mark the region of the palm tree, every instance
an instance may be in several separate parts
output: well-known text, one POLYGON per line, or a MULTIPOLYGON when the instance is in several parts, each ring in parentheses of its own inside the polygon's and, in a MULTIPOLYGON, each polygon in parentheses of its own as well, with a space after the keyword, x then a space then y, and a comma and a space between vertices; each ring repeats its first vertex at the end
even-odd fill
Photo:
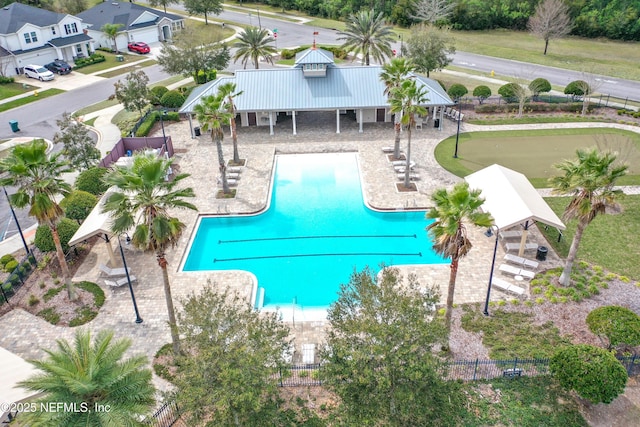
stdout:
POLYGON ((222 149, 222 142, 224 135, 222 128, 223 124, 231 120, 232 114, 228 112, 225 106, 223 94, 219 91, 217 95, 212 95, 202 98, 201 103, 195 106, 194 110, 197 119, 205 132, 210 130, 212 141, 216 144, 218 157, 219 167, 223 188, 223 193, 228 194, 230 191, 227 180, 226 173, 226 167, 222 149))
POLYGON ((614 189, 615 181, 627 173, 628 165, 615 165, 617 156, 610 152, 602 153, 596 149, 577 149, 577 160, 566 160, 554 166, 565 175, 552 177, 549 182, 554 188, 553 192, 557 194, 568 195, 573 197, 564 212, 564 220, 577 219, 576 229, 559 283, 563 285, 569 285, 572 269, 585 228, 595 219, 597 215, 606 213, 606 209, 617 205, 616 198, 622 194, 621 190, 614 189))
POLYGON ((277 49, 271 45, 275 40, 266 29, 261 29, 254 27, 247 27, 238 37, 238 41, 233 45, 237 50, 233 58, 235 63, 238 59, 242 58, 243 67, 246 69, 247 62, 250 60, 255 65, 255 69, 259 69, 259 59, 261 58, 271 64, 273 63, 272 54, 277 53, 277 49))
POLYGON ((419 87, 415 79, 406 79, 397 87, 393 88, 390 92, 390 103, 391 107, 390 111, 397 114, 401 114, 400 121, 407 129, 407 148, 404 186, 408 188, 410 184, 410 170, 411 142, 412 130, 415 126, 415 115, 426 115, 426 108, 421 105, 427 101, 427 89, 423 86, 419 87))
POLYGON ((170 181, 165 180, 173 160, 158 157, 153 154, 139 154, 133 157, 133 165, 116 167, 103 177, 108 186, 114 186, 118 189, 110 194, 103 207, 103 212, 109 213, 112 219, 111 231, 118 235, 133 229, 132 242, 139 249, 155 253, 159 266, 162 271, 163 281, 174 353, 179 355, 180 349, 176 320, 167 268, 166 249, 177 244, 186 226, 178 218, 169 216, 169 209, 178 208, 196 210, 195 206, 183 199, 195 196, 192 188, 177 188, 178 184, 190 175, 180 174, 170 181))
POLYGON ((380 63, 384 62, 385 57, 392 57, 393 54, 390 43, 395 41, 395 36, 392 32, 392 28, 384 24, 384 18, 383 13, 375 14, 374 10, 363 10, 356 14, 352 14, 348 19, 345 30, 338 33, 339 37, 336 40, 345 40, 341 48, 356 55, 362 54, 362 64, 370 66, 370 56, 380 63))
POLYGON ((102 26, 100 30, 102 32, 112 41, 113 45, 113 49, 116 53, 120 53, 119 52, 117 44, 117 37, 120 33, 120 30, 123 26, 123 24, 113 24, 107 23, 102 26))
MULTIPOLYGON (((403 81, 415 70, 415 67, 411 61, 404 57, 396 58, 389 63, 384 64, 380 75, 380 79, 385 85, 385 94, 390 99, 392 90, 400 86, 403 81)), ((400 157, 400 148, 401 120, 402 112, 400 112, 395 114, 394 119, 395 137, 394 148, 394 158, 397 159, 400 157)))
POLYGON ((236 92, 237 88, 235 83, 228 82, 221 85, 218 90, 223 99, 226 99, 225 106, 227 110, 231 115, 231 117, 229 121, 231 130, 233 145, 233 162, 238 165, 240 162, 237 143, 237 132, 235 118, 236 114, 236 110, 234 102, 234 98, 244 93, 242 91, 236 92))
POLYGON ((41 404, 65 405, 70 410, 25 412, 19 417, 25 420, 26 425, 39 426, 143 426, 139 419, 150 412, 155 402, 151 371, 147 367, 147 358, 141 355, 122 361, 124 354, 131 345, 131 340, 125 339, 112 342, 114 332, 105 330, 99 331, 92 344, 90 331, 78 330, 73 344, 63 340, 57 340, 57 351, 45 350, 48 355, 47 359, 30 361, 40 372, 18 384, 24 388, 45 394, 35 401, 39 408, 41 404))
POLYGON ((27 144, 15 146, 9 155, 0 161, 0 172, 7 172, 6 176, 0 179, 0 185, 17 187, 17 192, 10 196, 11 203, 18 208, 29 206, 29 215, 35 217, 39 224, 49 226, 54 242, 57 256, 62 272, 63 279, 66 285, 69 300, 75 300, 76 296, 58 232, 57 225, 64 215, 64 211, 56 201, 56 196, 61 195, 65 196, 71 192, 71 186, 62 179, 62 174, 72 171, 67 162, 61 159, 62 153, 47 155, 47 143, 41 139, 37 139, 27 144))
POLYGON ((427 229, 433 242, 433 248, 436 253, 451 260, 450 273, 446 305, 445 326, 450 330, 457 272, 459 260, 468 254, 473 246, 467 236, 466 222, 479 227, 488 227, 492 225, 493 219, 489 213, 484 213, 480 209, 485 200, 480 197, 480 190, 470 190, 467 182, 462 182, 455 185, 450 192, 445 189, 437 189, 432 196, 433 206, 427 213, 426 218, 436 220, 429 225, 427 229))

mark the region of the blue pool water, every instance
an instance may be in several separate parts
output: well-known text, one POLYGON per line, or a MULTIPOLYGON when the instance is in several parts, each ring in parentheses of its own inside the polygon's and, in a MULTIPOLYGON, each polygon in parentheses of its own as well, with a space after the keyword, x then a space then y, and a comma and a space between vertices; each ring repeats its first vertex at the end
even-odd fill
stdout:
POLYGON ((307 308, 326 308, 336 299, 340 284, 347 283, 354 268, 359 270, 368 265, 377 270, 379 265, 422 264, 435 264, 446 262, 433 252, 425 228, 429 224, 423 211, 400 212, 375 212, 366 207, 363 200, 356 154, 352 153, 281 155, 277 157, 271 202, 268 210, 257 216, 202 217, 183 268, 186 271, 215 270, 248 270, 257 277, 259 288, 264 288, 264 307, 286 306, 294 303, 307 308))

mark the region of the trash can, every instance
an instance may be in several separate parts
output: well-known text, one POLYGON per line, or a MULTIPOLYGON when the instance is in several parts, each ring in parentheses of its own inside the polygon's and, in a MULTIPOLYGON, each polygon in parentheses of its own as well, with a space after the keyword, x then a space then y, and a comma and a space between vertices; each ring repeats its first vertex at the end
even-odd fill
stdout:
POLYGON ((126 156, 128 157, 132 157, 132 150, 126 150, 126 156))
POLYGON ((123 55, 116 55, 115 57, 117 62, 124 62, 124 58, 123 55))
POLYGON ((194 127, 194 135, 197 136, 201 136, 201 128, 199 127, 194 127))
POLYGON ((537 249, 536 259, 540 261, 546 261, 548 250, 549 249, 545 246, 539 246, 537 249))
POLYGON ((18 132, 20 130, 18 124, 19 123, 15 120, 10 120, 9 123, 13 132, 18 132))
POLYGON ((439 128, 440 126, 440 119, 434 119, 434 128, 439 128))

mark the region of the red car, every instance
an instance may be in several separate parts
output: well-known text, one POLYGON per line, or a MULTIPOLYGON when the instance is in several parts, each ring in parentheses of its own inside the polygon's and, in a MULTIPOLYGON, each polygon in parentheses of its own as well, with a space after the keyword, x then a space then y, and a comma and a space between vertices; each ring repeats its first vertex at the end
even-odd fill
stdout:
POLYGON ((150 48, 146 43, 142 42, 133 42, 128 44, 128 50, 134 52, 136 52, 142 54, 148 53, 150 52, 150 48))

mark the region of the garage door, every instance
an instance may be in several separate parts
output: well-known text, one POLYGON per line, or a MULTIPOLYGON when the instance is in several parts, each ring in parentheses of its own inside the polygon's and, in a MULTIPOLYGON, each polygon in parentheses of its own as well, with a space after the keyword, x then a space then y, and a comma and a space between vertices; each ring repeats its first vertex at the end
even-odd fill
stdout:
POLYGON ((20 66, 23 67, 26 65, 44 65, 58 58, 55 51, 52 47, 51 49, 45 49, 35 52, 28 54, 21 55, 18 57, 20 66))
POLYGON ((134 32, 130 32, 130 41, 150 43, 154 43, 159 41, 159 35, 157 27, 153 26, 145 29, 137 30, 134 32))

